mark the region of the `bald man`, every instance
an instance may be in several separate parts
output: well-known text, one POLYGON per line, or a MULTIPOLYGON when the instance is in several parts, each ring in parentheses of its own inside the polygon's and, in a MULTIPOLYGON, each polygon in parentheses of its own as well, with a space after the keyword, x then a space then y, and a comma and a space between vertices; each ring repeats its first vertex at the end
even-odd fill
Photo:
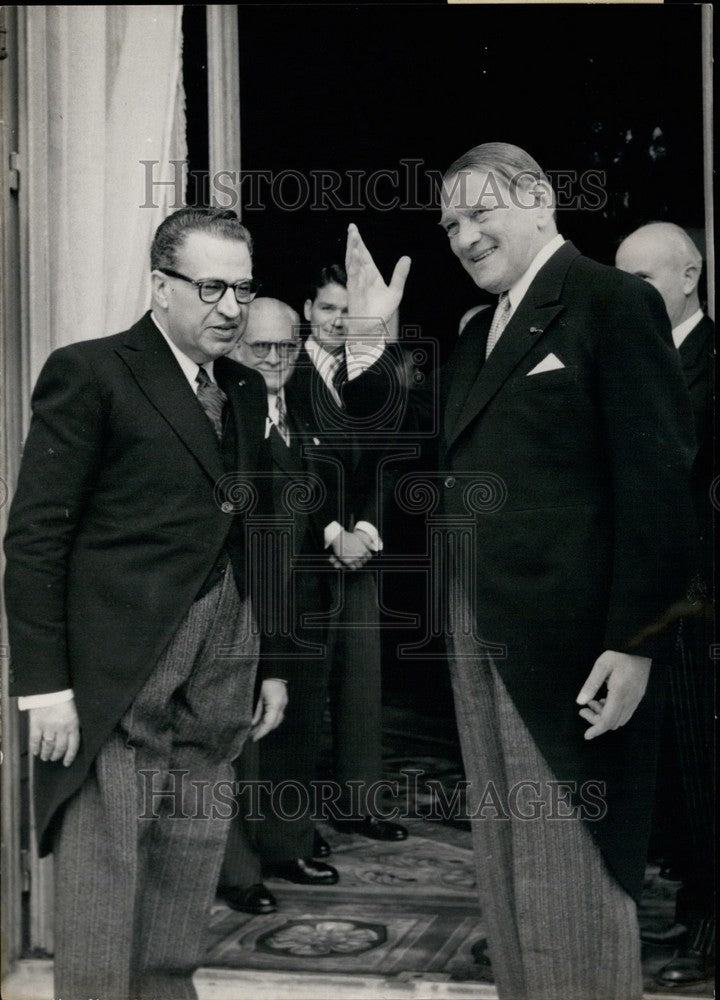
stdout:
MULTIPOLYGON (((651 943, 681 946, 658 973, 658 982, 665 986, 685 985, 711 978, 715 941, 714 925, 713 772, 713 664, 708 655, 713 638, 712 611, 704 609, 706 613, 685 620, 672 669, 667 719, 658 782, 657 818, 667 864, 684 882, 676 898, 675 925, 656 934, 644 930, 643 938, 651 943)), ((616 267, 645 279, 660 292, 667 310, 693 408, 699 450, 693 468, 693 483, 702 543, 704 581, 700 581, 700 589, 711 589, 713 508, 709 497, 713 472, 712 436, 713 322, 701 311, 698 290, 703 258, 689 235, 679 225, 658 221, 641 227, 623 240, 616 253, 616 267)), ((711 594, 706 598, 705 609, 712 608, 711 594)))

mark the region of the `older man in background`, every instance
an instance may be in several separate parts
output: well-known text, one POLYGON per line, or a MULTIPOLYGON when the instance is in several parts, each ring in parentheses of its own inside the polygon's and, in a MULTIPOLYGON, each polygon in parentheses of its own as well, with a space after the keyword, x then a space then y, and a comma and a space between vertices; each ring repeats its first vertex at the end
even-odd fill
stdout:
POLYGON ((698 290, 702 269, 702 256, 688 233, 674 223, 656 222, 641 227, 623 239, 616 253, 616 266, 649 282, 660 292, 666 307, 692 405, 699 450, 693 466, 693 485, 702 545, 702 574, 697 594, 699 614, 686 618, 671 660, 669 698, 659 774, 656 819, 668 874, 683 881, 677 894, 674 926, 659 931, 643 930, 643 940, 660 945, 679 945, 673 957, 657 972, 658 983, 668 987, 711 979, 715 949, 714 884, 714 665, 709 653, 713 639, 713 508, 710 495, 713 473, 713 418, 714 324, 701 308, 698 290))

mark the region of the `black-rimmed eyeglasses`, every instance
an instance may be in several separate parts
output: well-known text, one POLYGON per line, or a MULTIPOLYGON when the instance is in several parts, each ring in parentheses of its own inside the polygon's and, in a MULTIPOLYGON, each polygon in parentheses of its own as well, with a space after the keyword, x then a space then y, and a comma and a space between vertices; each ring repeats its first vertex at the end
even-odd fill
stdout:
POLYGON ((208 304, 216 303, 222 299, 228 288, 232 288, 238 304, 246 304, 252 301, 261 287, 260 282, 250 279, 229 284, 219 279, 194 279, 168 268, 157 268, 163 273, 169 276, 183 280, 196 286, 201 300, 208 304))
POLYGON ((279 357, 285 359, 291 357, 299 350, 301 343, 299 339, 295 340, 288 340, 276 342, 267 342, 259 341, 245 344, 259 360, 267 357, 274 346, 279 357))

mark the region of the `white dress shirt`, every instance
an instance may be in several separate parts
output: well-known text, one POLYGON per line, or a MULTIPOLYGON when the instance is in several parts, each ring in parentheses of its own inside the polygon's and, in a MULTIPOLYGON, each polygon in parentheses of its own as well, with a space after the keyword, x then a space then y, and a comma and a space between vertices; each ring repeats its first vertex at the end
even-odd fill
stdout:
POLYGON ((525 273, 507 290, 510 303, 510 309, 508 317, 508 322, 527 292, 533 280, 541 268, 565 242, 563 236, 558 234, 549 242, 543 246, 533 259, 525 273))
POLYGON ((677 350, 687 337, 700 322, 703 318, 704 314, 702 309, 697 309, 695 313, 676 327, 672 329, 672 335, 674 344, 677 350))

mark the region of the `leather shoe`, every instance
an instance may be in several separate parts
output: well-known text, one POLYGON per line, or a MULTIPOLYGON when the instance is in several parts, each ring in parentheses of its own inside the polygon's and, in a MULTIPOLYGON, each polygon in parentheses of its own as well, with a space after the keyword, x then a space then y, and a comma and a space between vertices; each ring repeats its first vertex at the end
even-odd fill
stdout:
POLYGON ((337 829, 344 832, 354 832, 375 840, 396 842, 403 841, 408 838, 408 831, 404 826, 371 816, 365 816, 360 818, 348 819, 343 819, 332 821, 332 825, 337 829))
POLYGON ((268 869, 268 873, 292 882, 299 884, 316 886, 331 885, 337 883, 339 879, 338 871, 328 864, 310 859, 297 859, 275 864, 268 869))
POLYGON ((656 982, 662 986, 681 986, 699 982, 713 978, 713 971, 715 947, 715 917, 692 918, 689 922, 687 943, 675 953, 671 959, 659 970, 655 977, 656 982))
POLYGON ((254 914, 266 914, 275 912, 277 908, 277 901, 268 888, 262 883, 248 886, 225 888, 218 890, 217 896, 234 910, 254 914))
POLYGON ((713 978, 713 963, 704 955, 691 949, 681 949, 675 953, 672 959, 661 968, 654 978, 660 986, 676 987, 700 982, 713 978))
POLYGON ((327 858, 331 853, 331 847, 327 840, 315 829, 314 834, 313 852, 312 854, 313 858, 327 858))

